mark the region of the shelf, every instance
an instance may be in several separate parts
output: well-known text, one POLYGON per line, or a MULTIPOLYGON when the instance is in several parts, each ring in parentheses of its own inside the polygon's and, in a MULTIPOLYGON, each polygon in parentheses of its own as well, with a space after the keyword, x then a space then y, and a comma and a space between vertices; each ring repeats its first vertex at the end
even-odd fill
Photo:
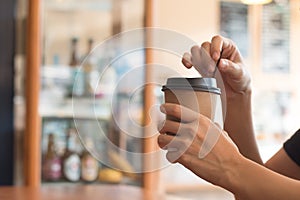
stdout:
POLYGON ((112 1, 110 0, 100 0, 102 1, 96 0, 46 0, 45 2, 47 10, 50 11, 66 12, 77 11, 110 11, 112 8, 112 1))
POLYGON ((82 181, 74 182, 69 182, 64 180, 54 181, 53 182, 47 181, 43 181, 42 184, 43 186, 52 185, 61 185, 65 186, 70 185, 99 185, 103 184, 120 185, 127 185, 140 186, 139 183, 139 181, 135 181, 126 177, 125 177, 118 183, 112 183, 99 181, 91 182, 92 183, 82 181))
POLYGON ((42 66, 41 71, 41 76, 42 78, 51 79, 58 79, 69 80, 71 77, 71 70, 70 66, 64 65, 49 65, 45 66, 42 66))
POLYGON ((60 100, 58 99, 54 102, 50 102, 45 100, 40 103, 39 109, 39 113, 41 117, 45 117, 66 118, 72 118, 89 119, 93 119, 110 120, 111 112, 108 99, 102 98, 98 99, 80 98, 73 98, 75 99, 67 98, 68 99, 61 98, 60 100), (73 105, 76 106, 76 110, 74 113, 73 105))

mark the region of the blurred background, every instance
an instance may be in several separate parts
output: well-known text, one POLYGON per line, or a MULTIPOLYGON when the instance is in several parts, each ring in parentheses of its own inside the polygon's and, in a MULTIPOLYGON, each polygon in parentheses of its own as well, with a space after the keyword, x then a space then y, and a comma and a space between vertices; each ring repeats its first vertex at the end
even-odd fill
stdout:
MULTIPOLYGON (((133 96, 131 91, 135 90, 137 85, 152 80, 163 84, 168 77, 178 74, 186 76, 198 76, 194 70, 186 70, 181 64, 181 57, 172 53, 158 50, 150 52, 143 48, 127 55, 114 62, 109 61, 121 55, 123 45, 106 43, 108 39, 119 33, 145 27, 156 27, 174 31, 200 44, 211 39, 214 35, 219 34, 232 39, 240 49, 252 77, 253 93, 253 112, 256 135, 260 151, 264 161, 268 160, 282 145, 285 140, 299 128, 300 120, 297 116, 300 110, 300 80, 297 76, 300 72, 297 50, 300 45, 300 0, 274 0, 260 5, 257 1, 221 0, 162 0, 45 0, 41 1, 27 0, 2 0, 0 8, 0 59, 0 94, 1 98, 0 115, 2 124, 0 128, 0 185, 88 184, 125 184, 153 188, 158 187, 165 192, 189 199, 234 199, 231 194, 207 183, 177 164, 172 165, 151 173, 130 173, 141 170, 148 162, 158 162, 128 155, 124 155, 120 152, 110 151, 106 140, 123 150, 134 152, 147 152, 157 149, 153 138, 149 140, 125 134, 119 123, 128 131, 142 136, 154 128, 146 128, 149 109, 163 101, 160 85, 156 85, 137 89, 133 96), (165 66, 173 66, 172 70, 156 67, 147 67, 148 63, 158 63, 165 66), (131 77, 124 78, 124 74, 135 69, 140 69, 131 77), (99 71, 103 72, 100 83, 101 87, 95 87, 99 71), (100 45, 101 50, 90 54, 91 50, 100 45), (95 157, 100 156, 106 162, 99 162, 95 157), (73 109, 74 104, 77 112, 74 116, 73 109), (140 125, 132 127, 132 121, 140 125), (109 103, 113 97, 114 107, 109 103), (76 79, 76 86, 70 84, 76 79), (103 132, 99 134, 99 124, 103 132), (76 137, 79 130, 81 138, 76 137), (107 69, 105 63, 109 63, 107 69)), ((148 39, 146 35, 141 38, 140 45, 144 46, 148 39)))

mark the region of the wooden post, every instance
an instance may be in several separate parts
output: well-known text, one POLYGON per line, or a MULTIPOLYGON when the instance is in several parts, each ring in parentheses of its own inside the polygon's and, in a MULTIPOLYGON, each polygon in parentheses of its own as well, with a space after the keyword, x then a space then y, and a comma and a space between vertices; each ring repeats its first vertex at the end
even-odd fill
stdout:
MULTIPOLYGON (((145 84, 144 103, 144 117, 145 135, 146 137, 144 141, 144 153, 150 153, 156 151, 158 146, 157 144, 156 137, 147 137, 152 135, 153 127, 149 124, 151 123, 150 110, 152 106, 153 106, 155 102, 154 89, 155 85, 151 84, 152 80, 153 69, 148 65, 154 63, 154 50, 147 48, 145 51, 145 62, 146 66, 145 73, 145 80, 146 86, 145 84)), ((159 171, 155 171, 151 172, 145 172, 143 178, 143 185, 146 190, 154 193, 159 191, 159 171)), ((155 0, 145 0, 145 27, 154 27, 155 4, 155 0)), ((151 33, 146 32, 145 39, 146 44, 151 44, 153 39, 151 33)), ((153 166, 152 162, 158 162, 159 159, 154 160, 146 159, 143 164, 147 166, 153 166)), ((145 45, 150 46, 152 45, 145 45)))
POLYGON ((25 132, 24 167, 25 185, 35 187, 40 185, 41 179, 40 175, 41 173, 41 166, 40 129, 40 117, 38 111, 39 102, 40 84, 40 66, 41 62, 40 23, 40 0, 28 0, 28 10, 27 33, 26 60, 26 95, 25 93, 26 101, 26 123, 25 132))

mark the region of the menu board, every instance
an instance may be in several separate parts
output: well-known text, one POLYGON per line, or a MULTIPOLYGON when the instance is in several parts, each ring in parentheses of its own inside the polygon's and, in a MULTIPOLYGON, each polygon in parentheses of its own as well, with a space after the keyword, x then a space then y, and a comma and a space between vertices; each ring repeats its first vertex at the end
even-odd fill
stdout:
POLYGON ((262 66, 263 72, 274 73, 280 72, 285 73, 289 73, 290 57, 290 45, 289 40, 290 42, 290 12, 289 3, 280 4, 272 3, 263 6, 262 19, 263 19, 262 26, 263 27, 262 34, 262 66))
POLYGON ((230 2, 222 1, 220 4, 221 8, 220 17, 221 17, 220 22, 220 32, 222 36, 229 38, 235 42, 243 56, 246 57, 248 56, 249 41, 248 24, 248 6, 244 4, 236 2, 230 2))

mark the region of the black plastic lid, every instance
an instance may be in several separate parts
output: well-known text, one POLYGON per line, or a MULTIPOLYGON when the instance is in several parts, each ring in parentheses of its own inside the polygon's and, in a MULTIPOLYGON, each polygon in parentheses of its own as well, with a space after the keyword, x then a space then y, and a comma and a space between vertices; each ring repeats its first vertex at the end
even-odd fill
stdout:
POLYGON ((170 78, 167 80, 167 84, 162 87, 162 91, 168 90, 179 89, 184 90, 188 90, 201 91, 214 93, 219 94, 221 94, 221 92, 219 88, 217 88, 216 78, 190 78, 177 77, 175 78, 170 78))

